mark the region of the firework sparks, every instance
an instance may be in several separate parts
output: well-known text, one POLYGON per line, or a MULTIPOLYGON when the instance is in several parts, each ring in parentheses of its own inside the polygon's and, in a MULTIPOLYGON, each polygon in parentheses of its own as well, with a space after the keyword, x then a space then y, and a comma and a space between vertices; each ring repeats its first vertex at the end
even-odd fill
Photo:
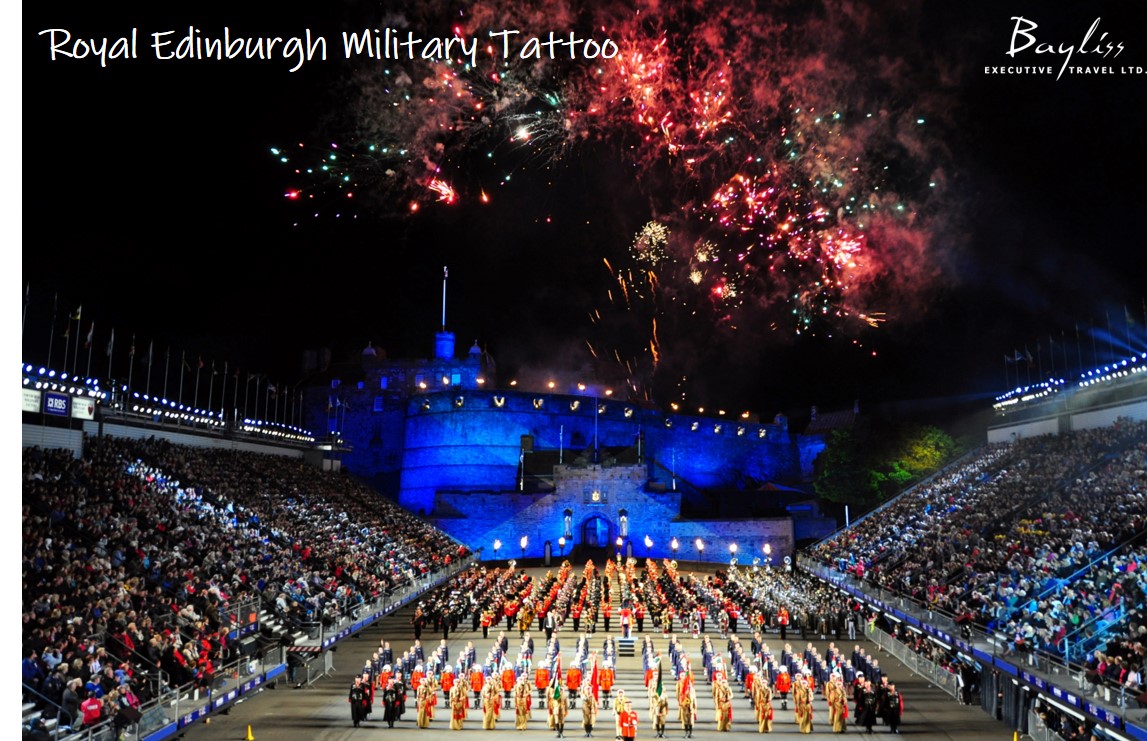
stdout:
MULTIPOLYGON (((588 11, 569 0, 546 0, 529 8, 508 0, 491 0, 458 13, 441 0, 432 0, 404 17, 384 16, 380 25, 484 39, 492 28, 518 28, 524 38, 561 26, 611 37, 619 50, 613 59, 587 60, 506 58, 495 43, 480 49, 476 58, 384 63, 356 71, 343 92, 354 101, 340 144, 271 150, 290 173, 286 199, 320 214, 352 207, 385 209, 406 203, 409 218, 421 218, 418 204, 428 188, 443 204, 492 204, 489 194, 516 176, 547 172, 592 144, 595 152, 610 152, 632 169, 633 179, 620 185, 648 198, 651 215, 628 244, 607 245, 608 301, 645 335, 625 352, 630 370, 664 364, 673 335, 694 326, 769 327, 775 332, 866 331, 881 326, 890 316, 872 307, 906 303, 926 290, 939 272, 929 250, 944 183, 943 154, 928 133, 949 107, 942 91, 896 69, 926 69, 930 59, 888 59, 888 44, 875 12, 832 0, 753 13, 710 0, 675 5, 643 0, 618 11, 603 7, 588 11)), ((609 325, 595 309, 595 326, 609 325)))
POLYGON ((428 189, 438 194, 438 201, 451 205, 457 203, 457 194, 453 187, 444 181, 438 178, 434 178, 427 185, 428 189))

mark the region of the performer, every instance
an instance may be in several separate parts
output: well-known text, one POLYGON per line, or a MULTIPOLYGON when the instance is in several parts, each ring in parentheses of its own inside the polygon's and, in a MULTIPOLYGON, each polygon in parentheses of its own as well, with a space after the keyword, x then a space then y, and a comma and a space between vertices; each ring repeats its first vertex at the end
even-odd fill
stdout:
POLYGON ((794 700, 794 713, 800 732, 806 734, 811 733, 813 729, 812 708, 812 698, 808 683, 799 676, 793 683, 792 688, 794 700))
POLYGON ((362 681, 361 685, 363 689, 365 697, 365 701, 364 720, 368 720, 373 710, 373 704, 375 693, 373 685, 371 681, 369 672, 364 672, 361 677, 362 681))
POLYGON ((472 667, 469 676, 469 681, 473 694, 474 708, 479 709, 481 705, 481 693, 485 684, 485 677, 483 673, 483 665, 476 663, 472 667))
POLYGON ((669 707, 668 698, 663 694, 656 697, 656 703, 655 720, 654 725, 657 738, 665 738, 665 730, 669 707))
POLYGON ((824 689, 829 708, 830 721, 832 725, 834 733, 842 733, 846 731, 848 712, 847 694, 843 684, 843 679, 839 673, 834 672, 832 677, 824 689))
POLYGON ((451 711, 451 717, 450 730, 462 730, 464 721, 466 717, 467 705, 467 698, 465 694, 464 685, 460 683, 456 683, 450 693, 449 699, 451 711))
POLYGON ((417 723, 417 728, 429 728, 429 722, 433 717, 433 706, 437 699, 434 684, 432 678, 425 678, 420 683, 416 695, 417 723))
POLYGON ((786 667, 782 665, 779 669, 776 679, 776 692, 780 695, 782 702, 782 709, 787 709, 787 702, 788 694, 792 687, 792 683, 791 678, 786 667))
MULTIPOLYGON (((638 719, 637 714, 633 709, 631 700, 625 698, 624 702, 616 714, 616 735, 624 741, 633 741, 636 735, 638 719)), ((619 696, 619 703, 622 701, 619 696)))
POLYGON ((499 694, 497 686, 493 683, 485 683, 482 693, 483 730, 495 730, 497 721, 500 715, 501 705, 501 698, 499 694))
POLYGON ((549 715, 552 722, 552 726, 557 732, 556 736, 559 738, 564 738, 564 723, 568 714, 569 706, 566 694, 560 683, 555 683, 548 705, 549 715))
POLYGON ((545 693, 550 684, 550 668, 543 662, 538 667, 535 672, 535 686, 539 697, 540 705, 544 705, 545 693))
POLYGON ((456 678, 452 667, 448 664, 442 669, 440 684, 444 695, 444 699, 448 699, 452 690, 456 683, 456 678))
POLYGON ((515 686, 514 695, 516 718, 516 730, 525 730, 529 721, 531 716, 532 698, 528 684, 525 676, 522 675, 515 686))
POLYGON ((727 682, 723 678, 714 683, 714 688, 715 692, 714 696, 717 726, 717 730, 726 732, 730 730, 732 709, 731 692, 727 682))
POLYGON ((864 725, 867 733, 872 733, 872 728, 876 721, 877 701, 877 696, 870 681, 865 681, 863 688, 860 694, 860 699, 858 717, 858 723, 864 725))
POLYGON ((384 718, 389 728, 393 728, 395 721, 399 718, 398 709, 398 692, 396 688, 396 684, 394 680, 390 680, 386 688, 383 690, 382 699, 384 710, 384 718))
POLYGON ((887 699, 887 713, 886 717, 887 723, 891 732, 898 734, 900 733, 899 728, 903 711, 903 700, 902 696, 896 689, 895 684, 890 684, 887 699))
POLYGON ((754 704, 757 714, 759 733, 771 733, 774 717, 774 710, 772 704, 772 691, 766 681, 758 681, 754 683, 754 704))
POLYGON ((349 692, 348 701, 350 706, 353 725, 357 728, 365 718, 365 692, 362 686, 362 680, 361 676, 356 676, 349 692))
POLYGON ((598 700, 594 695, 590 686, 589 677, 583 684, 581 693, 582 699, 583 727, 587 738, 592 736, 592 731, 595 724, 599 706, 598 700))
POLYGON ((692 734, 695 715, 695 701, 691 692, 686 691, 679 694, 678 698, 679 710, 679 719, 685 732, 685 738, 692 738, 692 734))
POLYGON ((582 678, 582 670, 578 665, 574 664, 567 670, 566 677, 566 688, 567 692, 563 694, 568 704, 575 706, 582 678))
POLYGON ((608 708, 610 700, 612 688, 615 680, 615 669, 614 671, 612 660, 607 659, 602 669, 599 674, 599 685, 603 694, 602 699, 602 708, 608 708))
POLYGON ((513 668, 508 661, 504 661, 501 676, 501 687, 504 694, 505 706, 509 708, 513 707, 512 702, 512 695, 517 679, 515 672, 513 668))

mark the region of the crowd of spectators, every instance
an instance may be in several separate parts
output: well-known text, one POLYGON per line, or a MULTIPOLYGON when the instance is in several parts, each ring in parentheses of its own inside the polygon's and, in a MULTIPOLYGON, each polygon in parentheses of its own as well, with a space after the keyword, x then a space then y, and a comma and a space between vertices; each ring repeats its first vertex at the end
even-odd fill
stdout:
POLYGON ((299 460, 253 453, 184 447, 157 440, 134 441, 104 437, 88 439, 82 459, 69 452, 28 448, 23 453, 22 554, 22 634, 24 695, 69 726, 89 725, 112 716, 119 725, 138 717, 134 711, 162 689, 194 683, 203 693, 212 691, 220 667, 238 655, 228 636, 235 626, 229 616, 240 601, 251 600, 295 623, 335 619, 346 611, 445 567, 469 552, 440 531, 398 508, 346 474, 318 471, 299 460))
POLYGON ((1105 685, 1147 700, 1141 680, 1147 633, 1144 611, 1147 600, 1147 545, 1142 541, 1147 528, 1147 424, 1121 420, 1113 426, 986 447, 954 471, 910 491, 812 551, 813 558, 927 606, 949 612, 962 625, 976 624, 992 633, 1005 651, 1033 661, 1040 651, 1077 661, 1086 657, 1093 693, 1105 685))

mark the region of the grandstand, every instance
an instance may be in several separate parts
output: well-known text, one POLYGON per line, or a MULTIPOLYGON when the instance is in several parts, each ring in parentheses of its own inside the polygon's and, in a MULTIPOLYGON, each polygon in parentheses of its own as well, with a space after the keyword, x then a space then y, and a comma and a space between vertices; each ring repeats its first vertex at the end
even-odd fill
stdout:
MULTIPOLYGON (((486 609, 511 632, 522 608, 596 624, 605 607, 640 601, 651 625, 698 635, 708 675, 714 670, 706 630, 734 634, 738 620, 776 631, 781 606, 792 612, 794 632, 839 636, 852 619, 865 617, 868 638, 953 696, 1028 732, 1079 719, 1113 738, 1147 738, 1147 687, 1143 687, 1147 548, 1147 429, 1140 396, 1121 388, 1118 403, 1051 409, 1058 435, 1011 434, 974 452, 797 556, 797 573, 732 567, 702 580, 651 560, 639 575, 632 560, 608 562, 600 590, 588 565, 580 581, 569 571, 521 582, 510 569, 471 570, 482 552, 390 502, 310 448, 314 437, 260 434, 261 425, 223 435, 211 426, 165 425, 153 413, 26 432, 22 466, 23 668, 25 716, 56 736, 131 733, 133 738, 159 738, 211 717, 269 685, 307 686, 332 670, 331 649, 417 600, 430 630, 476 629, 486 609)), ((731 641, 729 660, 742 683, 750 666, 778 666, 791 656, 744 658, 731 641)), ((1002 422, 1024 432, 1041 428, 1046 411, 1002 422)), ((98 391, 62 392, 103 401, 98 391)), ((809 657, 807 665, 823 675, 828 669, 809 657)), ((855 674, 859 660, 838 661, 855 674)))

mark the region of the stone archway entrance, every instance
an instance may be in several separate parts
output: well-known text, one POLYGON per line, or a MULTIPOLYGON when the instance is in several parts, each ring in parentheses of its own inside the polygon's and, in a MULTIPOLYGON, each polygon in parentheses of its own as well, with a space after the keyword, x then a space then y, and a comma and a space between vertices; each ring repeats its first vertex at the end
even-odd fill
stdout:
POLYGON ((582 528, 582 543, 589 548, 607 548, 610 543, 610 524, 605 518, 599 515, 595 515, 584 522, 582 528))

